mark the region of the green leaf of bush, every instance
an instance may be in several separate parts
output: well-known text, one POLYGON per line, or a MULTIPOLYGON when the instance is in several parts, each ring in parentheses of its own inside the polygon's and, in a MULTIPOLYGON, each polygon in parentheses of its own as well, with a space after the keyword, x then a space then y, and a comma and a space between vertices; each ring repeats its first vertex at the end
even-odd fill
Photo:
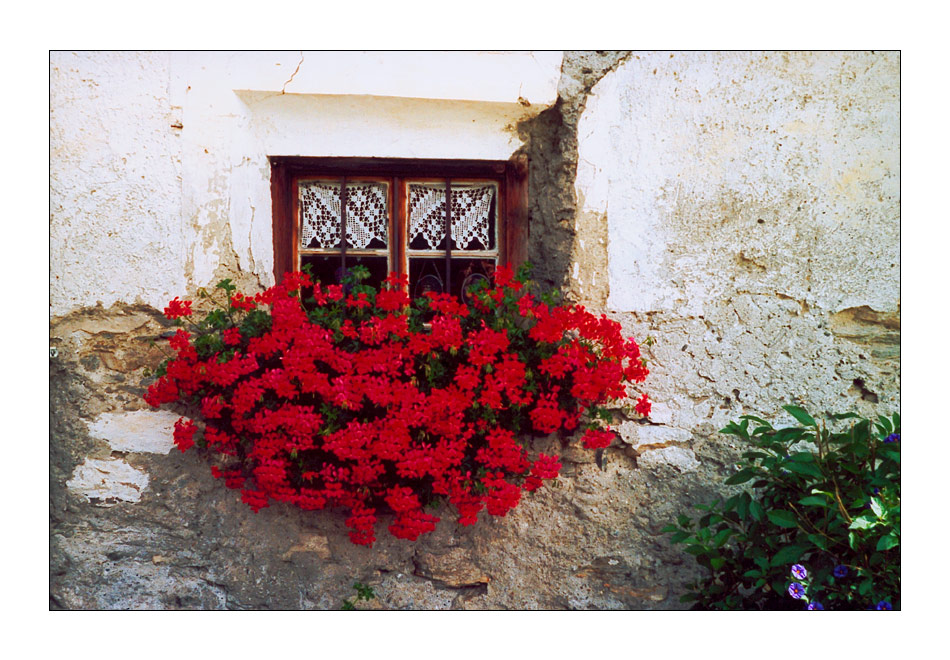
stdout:
POLYGON ((883 416, 877 416, 881 426, 885 432, 885 434, 889 434, 893 432, 893 428, 889 419, 883 416))
POLYGON ((898 538, 893 535, 887 535, 881 537, 878 542, 876 548, 877 551, 885 551, 898 546, 900 542, 898 538))
POLYGON ((864 517, 858 517, 853 520, 848 529, 853 529, 861 530, 871 528, 876 522, 864 517))
POLYGON ((784 547, 780 550, 772 557, 771 566, 782 566, 786 564, 792 564, 800 561, 805 551, 808 550, 808 546, 801 544, 792 544, 784 547))
POLYGON ((880 518, 883 514, 883 509, 880 501, 877 497, 872 497, 870 502, 870 506, 873 513, 880 518))
POLYGON ((715 535, 712 540, 713 547, 719 548, 726 542, 731 535, 735 533, 733 529, 727 528, 722 530, 715 535))
POLYGON ((769 520, 774 524, 780 527, 787 528, 794 528, 798 526, 798 523, 795 515, 790 512, 783 510, 770 510, 767 514, 769 520))
POLYGON ((789 455, 789 460, 800 463, 814 463, 816 459, 814 454, 810 452, 796 452, 789 455))
POLYGON ((883 443, 887 431, 900 432, 899 416, 872 421, 852 413, 824 417, 826 422, 818 422, 800 407, 786 405, 785 410, 803 426, 774 429, 761 419, 749 417, 731 427, 740 435, 749 428, 750 420, 761 424, 749 440, 751 449, 741 451, 743 466, 726 479, 728 486, 743 485, 743 490, 698 509, 706 513, 694 526, 697 531, 686 543, 697 556, 697 563, 708 571, 706 579, 692 585, 696 609, 787 609, 790 604, 786 590, 790 581, 789 566, 798 562, 808 566, 810 590, 830 609, 862 609, 884 597, 898 604, 900 597, 900 565, 899 554, 900 538, 900 443, 883 443), (792 449, 802 439, 820 445, 821 453, 792 449), (846 579, 833 578, 833 568, 842 563, 851 569, 846 579))
POLYGON ((799 439, 807 433, 804 429, 793 427, 786 428, 776 431, 772 437, 772 440, 776 443, 784 444, 799 439))
POLYGON ((754 477, 757 472, 751 468, 744 468, 724 481, 726 485, 735 485, 745 483, 754 477))
POLYGON ((749 511, 751 515, 756 521, 761 522, 765 519, 765 511, 763 507, 760 502, 756 500, 752 500, 749 505, 749 511))
POLYGON ((834 420, 855 419, 860 419, 859 415, 850 411, 849 413, 829 414, 827 417, 834 420))
POLYGON ((676 544, 681 543, 687 540, 691 536, 689 532, 683 531, 677 531, 670 537, 671 544, 676 544))
POLYGON ((792 472, 820 479, 824 477, 823 473, 821 471, 815 464, 806 463, 786 462, 785 467, 792 472))
POLYGON ((809 534, 807 537, 815 546, 823 550, 827 550, 829 546, 828 539, 822 536, 815 534, 809 534))
POLYGON ((799 422, 806 426, 817 427, 816 421, 802 408, 795 406, 788 405, 783 407, 783 409, 795 418, 799 422))

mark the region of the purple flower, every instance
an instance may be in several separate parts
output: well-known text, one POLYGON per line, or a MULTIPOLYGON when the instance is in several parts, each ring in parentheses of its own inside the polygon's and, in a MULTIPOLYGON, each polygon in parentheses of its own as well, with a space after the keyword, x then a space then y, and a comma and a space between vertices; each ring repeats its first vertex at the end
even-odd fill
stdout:
POLYGON ((881 611, 886 610, 893 610, 892 606, 890 602, 881 600, 883 601, 878 602, 875 608, 875 610, 881 611))
POLYGON ((885 444, 886 443, 899 442, 900 440, 900 434, 896 433, 893 433, 889 435, 884 439, 885 444))
POLYGON ((805 589, 799 582, 794 582, 790 584, 788 590, 789 594, 795 599, 802 599, 805 594, 805 589))
POLYGON ((796 578, 800 580, 804 580, 807 576, 807 572, 805 567, 800 564, 796 564, 791 567, 791 575, 796 578))
POLYGON ((823 605, 819 602, 817 601, 813 601, 807 605, 806 610, 824 610, 824 609, 823 605))
POLYGON ((833 572, 834 577, 839 578, 843 578, 848 575, 848 570, 847 566, 843 565, 838 565, 834 567, 833 572))

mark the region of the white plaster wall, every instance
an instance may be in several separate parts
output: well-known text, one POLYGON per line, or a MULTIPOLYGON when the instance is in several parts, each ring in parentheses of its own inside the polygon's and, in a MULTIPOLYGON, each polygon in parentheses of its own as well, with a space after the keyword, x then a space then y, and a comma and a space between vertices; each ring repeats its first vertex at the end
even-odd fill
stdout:
POLYGON ((515 126, 556 101, 561 59, 560 52, 353 53, 62 53, 51 54, 51 315, 58 316, 80 307, 142 302, 161 309, 171 298, 213 283, 219 277, 243 273, 264 286, 272 282, 273 255, 268 155, 489 159, 507 159, 520 145, 515 126))
POLYGON ((110 305, 118 300, 150 302, 155 305, 186 289, 186 257, 195 237, 190 226, 182 222, 179 136, 169 127, 174 120, 168 97, 169 55, 161 53, 51 53, 50 66, 50 311, 53 316, 81 306, 110 305))
POLYGON ((617 311, 674 312, 684 316, 700 315, 709 304, 734 292, 777 293, 831 312, 865 304, 878 311, 895 311, 899 303, 899 56, 895 53, 742 53, 638 53, 598 83, 588 100, 579 128, 577 191, 585 211, 608 214, 609 308, 617 311))

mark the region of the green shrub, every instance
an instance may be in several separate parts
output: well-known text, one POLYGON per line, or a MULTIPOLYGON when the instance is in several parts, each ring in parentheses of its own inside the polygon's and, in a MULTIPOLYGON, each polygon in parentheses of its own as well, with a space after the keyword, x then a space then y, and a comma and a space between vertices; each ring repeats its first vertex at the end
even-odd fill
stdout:
POLYGON ((784 407, 802 426, 776 429, 759 417, 745 416, 720 431, 740 438, 748 444, 738 471, 724 482, 729 485, 748 484, 752 489, 695 509, 702 512, 696 521, 685 515, 663 529, 675 544, 682 544, 709 573, 681 598, 682 602, 694 602, 693 609, 768 610, 811 609, 900 609, 900 416, 873 421, 854 414, 832 415, 818 423, 803 409, 793 406, 784 407))

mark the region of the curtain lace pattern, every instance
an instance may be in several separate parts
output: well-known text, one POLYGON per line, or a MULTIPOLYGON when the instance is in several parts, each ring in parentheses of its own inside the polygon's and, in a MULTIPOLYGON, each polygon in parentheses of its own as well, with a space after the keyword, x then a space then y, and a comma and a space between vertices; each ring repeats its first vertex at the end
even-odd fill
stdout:
MULTIPOLYGON (((457 249, 463 250, 468 249, 476 241, 481 244, 481 249, 488 249, 490 243, 489 238, 491 205, 495 194, 494 185, 451 185, 451 235, 457 249)), ((445 184, 409 184, 409 229, 410 243, 421 235, 430 249, 436 250, 445 237, 445 184)))
MULTIPOLYGON (((309 181, 300 183, 301 235, 301 248, 341 249, 340 233, 341 215, 341 183, 309 181)), ((347 183, 346 190, 347 226, 346 230, 347 248, 366 249, 374 239, 388 246, 388 190, 385 184, 371 182, 347 183)))

